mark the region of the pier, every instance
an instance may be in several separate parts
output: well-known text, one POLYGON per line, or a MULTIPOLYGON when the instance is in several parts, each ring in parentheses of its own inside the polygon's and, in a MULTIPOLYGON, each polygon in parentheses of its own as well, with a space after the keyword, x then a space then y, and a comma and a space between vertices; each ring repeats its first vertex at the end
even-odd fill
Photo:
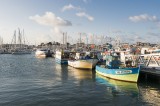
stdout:
POLYGON ((125 58, 138 61, 138 65, 139 64, 142 66, 140 72, 140 76, 144 76, 142 77, 146 79, 144 80, 149 80, 150 78, 155 80, 159 82, 160 82, 160 53, 156 53, 158 54, 150 54, 136 55, 137 56, 133 55, 125 55, 125 58))
POLYGON ((154 68, 142 68, 140 72, 140 77, 141 79, 145 79, 146 81, 151 80, 153 80, 160 83, 160 70, 158 70, 154 68))
POLYGON ((150 54, 136 55, 125 55, 125 59, 135 60, 136 61, 142 66, 145 68, 160 68, 160 53, 156 53, 158 54, 150 54))

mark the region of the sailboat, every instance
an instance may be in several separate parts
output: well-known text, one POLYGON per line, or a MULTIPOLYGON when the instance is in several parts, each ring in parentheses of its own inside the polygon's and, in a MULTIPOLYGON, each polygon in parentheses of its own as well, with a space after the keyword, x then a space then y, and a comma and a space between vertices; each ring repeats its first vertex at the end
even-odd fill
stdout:
POLYGON ((28 45, 25 44, 24 31, 23 29, 23 35, 20 30, 20 29, 18 29, 19 33, 18 31, 18 38, 16 42, 16 30, 14 33, 14 38, 13 36, 12 43, 14 41, 13 47, 11 51, 12 54, 31 54, 31 50, 29 48, 28 50, 28 45))

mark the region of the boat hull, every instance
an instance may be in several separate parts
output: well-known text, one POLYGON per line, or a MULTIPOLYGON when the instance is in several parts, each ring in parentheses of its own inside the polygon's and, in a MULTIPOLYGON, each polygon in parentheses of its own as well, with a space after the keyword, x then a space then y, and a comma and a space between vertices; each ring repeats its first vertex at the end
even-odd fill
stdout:
POLYGON ((102 67, 97 65, 96 68, 96 72, 101 75, 109 78, 123 81, 132 82, 137 82, 138 80, 139 73, 140 67, 133 68, 129 68, 115 69, 110 69, 102 67))
POLYGON ((68 60, 68 65, 74 67, 74 68, 83 69, 90 69, 94 68, 96 64, 98 61, 97 59, 90 59, 88 60, 68 60))
POLYGON ((55 58, 56 63, 61 64, 67 65, 68 64, 68 60, 66 59, 61 59, 55 58))
POLYGON ((43 50, 38 50, 35 52, 35 56, 38 57, 39 57, 42 58, 40 57, 44 58, 48 57, 52 57, 52 53, 48 50, 45 50, 41 49, 43 50))

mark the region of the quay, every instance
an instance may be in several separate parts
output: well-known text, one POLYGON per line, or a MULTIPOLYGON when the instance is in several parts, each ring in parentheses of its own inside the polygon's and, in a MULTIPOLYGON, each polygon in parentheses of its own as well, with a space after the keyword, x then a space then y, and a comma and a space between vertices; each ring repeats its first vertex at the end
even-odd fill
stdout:
MULTIPOLYGON (((146 82, 149 81, 153 80, 157 82, 157 80, 160 84, 160 61, 159 56, 160 58, 160 53, 154 54, 156 53, 151 53, 153 54, 141 54, 136 56, 136 58, 138 62, 142 67, 141 66, 139 78, 144 80, 144 78, 146 82)), ((126 58, 133 60, 135 58, 134 55, 125 55, 125 59, 126 58)))
POLYGON ((160 84, 160 70, 153 68, 142 68, 140 71, 140 78, 142 78, 146 80, 147 81, 153 80, 157 82, 157 80, 160 84))

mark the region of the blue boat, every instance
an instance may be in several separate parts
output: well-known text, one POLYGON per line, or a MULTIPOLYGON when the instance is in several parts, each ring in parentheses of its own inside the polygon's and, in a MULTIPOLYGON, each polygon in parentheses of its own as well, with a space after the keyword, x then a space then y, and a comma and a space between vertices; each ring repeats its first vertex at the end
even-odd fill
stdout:
POLYGON ((120 57, 116 55, 109 55, 107 56, 106 57, 106 65, 96 65, 96 72, 101 75, 109 78, 122 81, 133 82, 137 82, 138 80, 139 73, 140 69, 140 66, 131 66, 122 64, 124 65, 122 66, 120 59, 119 61, 120 57))

